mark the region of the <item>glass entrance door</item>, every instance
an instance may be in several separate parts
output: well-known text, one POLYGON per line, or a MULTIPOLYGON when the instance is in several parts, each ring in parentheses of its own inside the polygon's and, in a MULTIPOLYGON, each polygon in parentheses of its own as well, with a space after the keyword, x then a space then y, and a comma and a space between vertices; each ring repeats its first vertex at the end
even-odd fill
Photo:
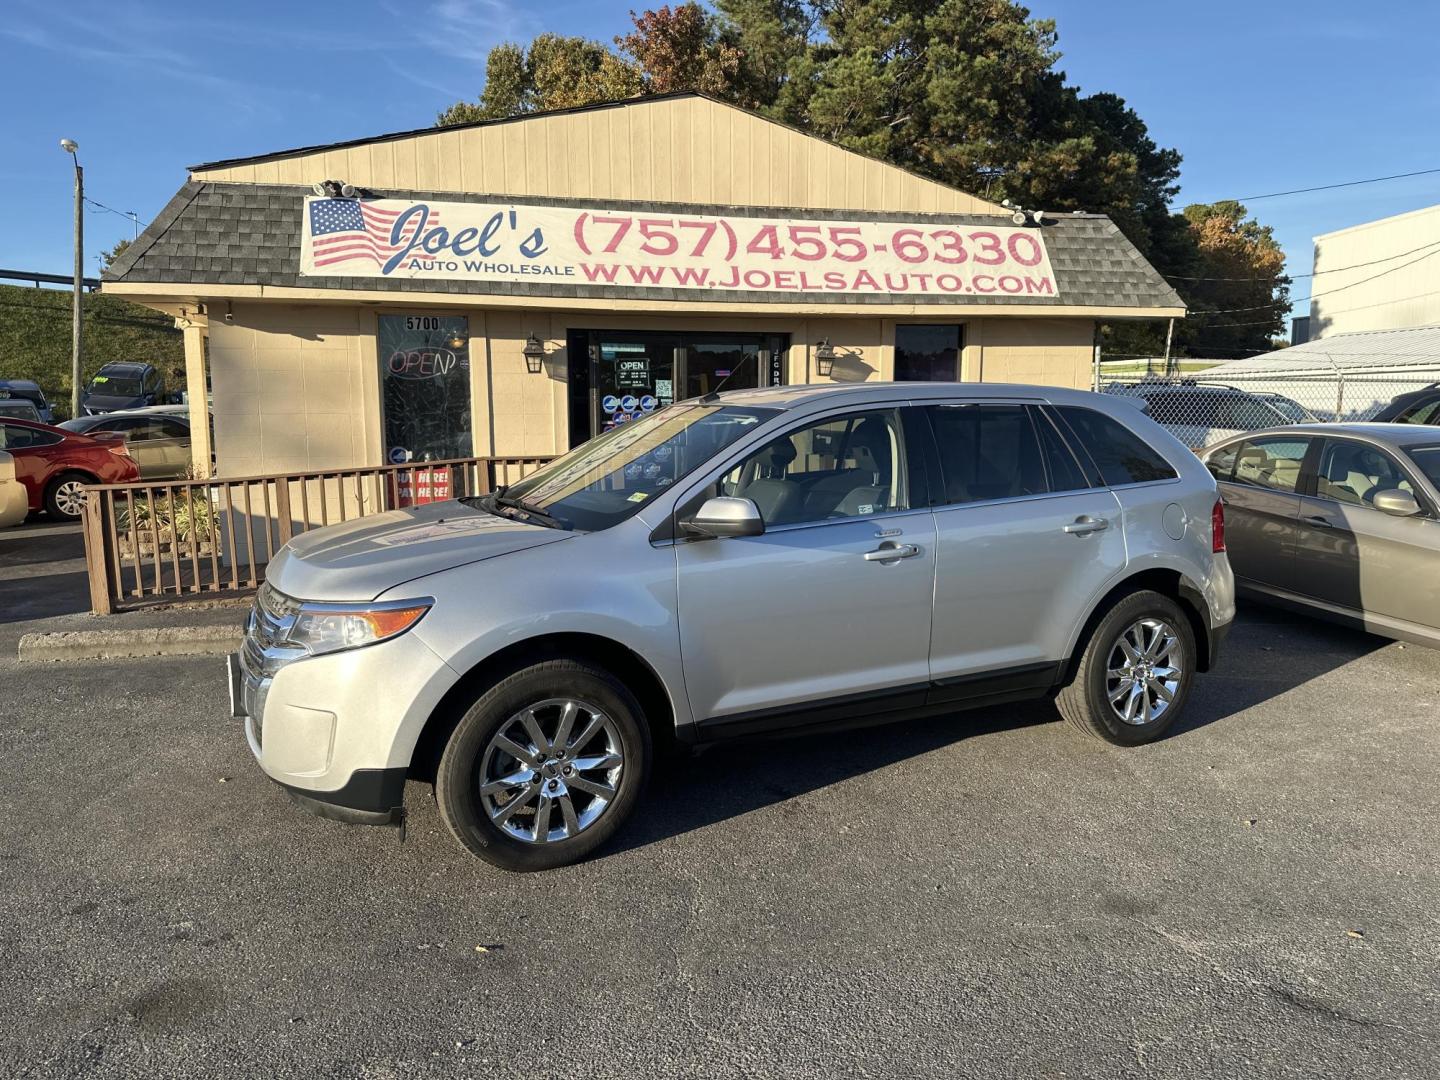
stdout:
POLYGON ((728 390, 781 384, 789 336, 769 334, 732 334, 707 332, 592 331, 586 333, 589 373, 591 435, 602 433, 678 400, 699 396, 722 387, 728 390))

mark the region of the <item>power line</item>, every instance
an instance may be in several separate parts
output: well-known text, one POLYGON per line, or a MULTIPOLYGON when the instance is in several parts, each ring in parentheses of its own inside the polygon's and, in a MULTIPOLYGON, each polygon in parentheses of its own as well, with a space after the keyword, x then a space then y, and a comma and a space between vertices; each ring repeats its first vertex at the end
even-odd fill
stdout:
POLYGON ((1329 184, 1258 195, 1243 197, 1235 201, 1250 202, 1265 199, 1364 185, 1411 177, 1440 173, 1440 168, 1432 168, 1410 172, 1344 182, 1329 184))
POLYGON ((143 222, 133 212, 121 212, 85 195, 84 201, 100 209, 125 218, 126 220, 139 225, 141 228, 148 227, 148 222, 143 222))
MULTIPOLYGON (((1310 301, 1318 297, 1331 295, 1377 279, 1439 254, 1440 247, 1408 262, 1362 279, 1320 292, 1313 291, 1308 297, 1287 299, 1286 303, 1292 307, 1297 304, 1310 301)), ((1229 309, 1205 310, 1187 313, 1187 317, 1225 313, 1234 313, 1263 310, 1276 306, 1277 301, 1272 303, 1229 309)))
MULTIPOLYGON (((1381 258, 1339 267, 1331 267, 1307 273, 1285 275, 1292 279, 1314 277, 1320 274, 1340 272, 1380 264, 1440 245, 1440 241, 1433 241, 1419 247, 1381 258)), ((1259 284, 1263 279, 1254 276, 1248 277, 1215 277, 1172 275, 1164 275, 1168 280, 1177 281, 1250 283, 1259 284)))

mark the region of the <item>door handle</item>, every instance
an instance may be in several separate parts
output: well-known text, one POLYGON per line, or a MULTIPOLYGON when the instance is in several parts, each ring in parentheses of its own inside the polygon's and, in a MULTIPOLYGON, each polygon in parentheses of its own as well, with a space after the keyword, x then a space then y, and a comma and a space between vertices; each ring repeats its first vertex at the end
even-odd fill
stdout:
POLYGON ((1324 516, 1308 516, 1304 519, 1307 524, 1320 528, 1337 528, 1336 524, 1324 516))
POLYGON ((1103 531, 1109 527, 1109 523, 1106 519, 1093 517, 1085 515, 1064 526, 1063 531, 1068 534, 1075 535, 1086 535, 1097 532, 1103 531))
POLYGON ((916 556, 920 554, 920 549, 917 545, 905 544, 895 544, 886 542, 878 549, 864 553, 863 557, 866 561, 879 562, 887 562, 916 556))

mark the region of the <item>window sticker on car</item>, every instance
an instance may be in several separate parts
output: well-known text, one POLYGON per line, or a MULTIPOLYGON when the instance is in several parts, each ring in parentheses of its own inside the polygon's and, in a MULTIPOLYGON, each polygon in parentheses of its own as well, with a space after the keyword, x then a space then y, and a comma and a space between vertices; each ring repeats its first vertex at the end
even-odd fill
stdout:
POLYGON ((870 514, 874 512, 874 508, 873 504, 863 504, 858 507, 858 512, 861 514, 870 514))
POLYGON ((636 491, 629 496, 628 501, 633 502, 641 502, 649 497, 649 493, 642 491, 636 491))

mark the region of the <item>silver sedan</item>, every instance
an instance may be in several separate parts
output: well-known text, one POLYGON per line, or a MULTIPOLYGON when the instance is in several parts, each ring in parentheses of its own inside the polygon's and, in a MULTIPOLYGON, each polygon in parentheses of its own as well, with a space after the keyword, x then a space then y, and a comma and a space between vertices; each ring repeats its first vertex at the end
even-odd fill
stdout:
POLYGON ((1295 608, 1388 637, 1440 647, 1440 426, 1381 424, 1309 424, 1261 430, 1223 440, 1198 453, 1216 479, 1226 503, 1227 541, 1238 590, 1245 595, 1295 608))

